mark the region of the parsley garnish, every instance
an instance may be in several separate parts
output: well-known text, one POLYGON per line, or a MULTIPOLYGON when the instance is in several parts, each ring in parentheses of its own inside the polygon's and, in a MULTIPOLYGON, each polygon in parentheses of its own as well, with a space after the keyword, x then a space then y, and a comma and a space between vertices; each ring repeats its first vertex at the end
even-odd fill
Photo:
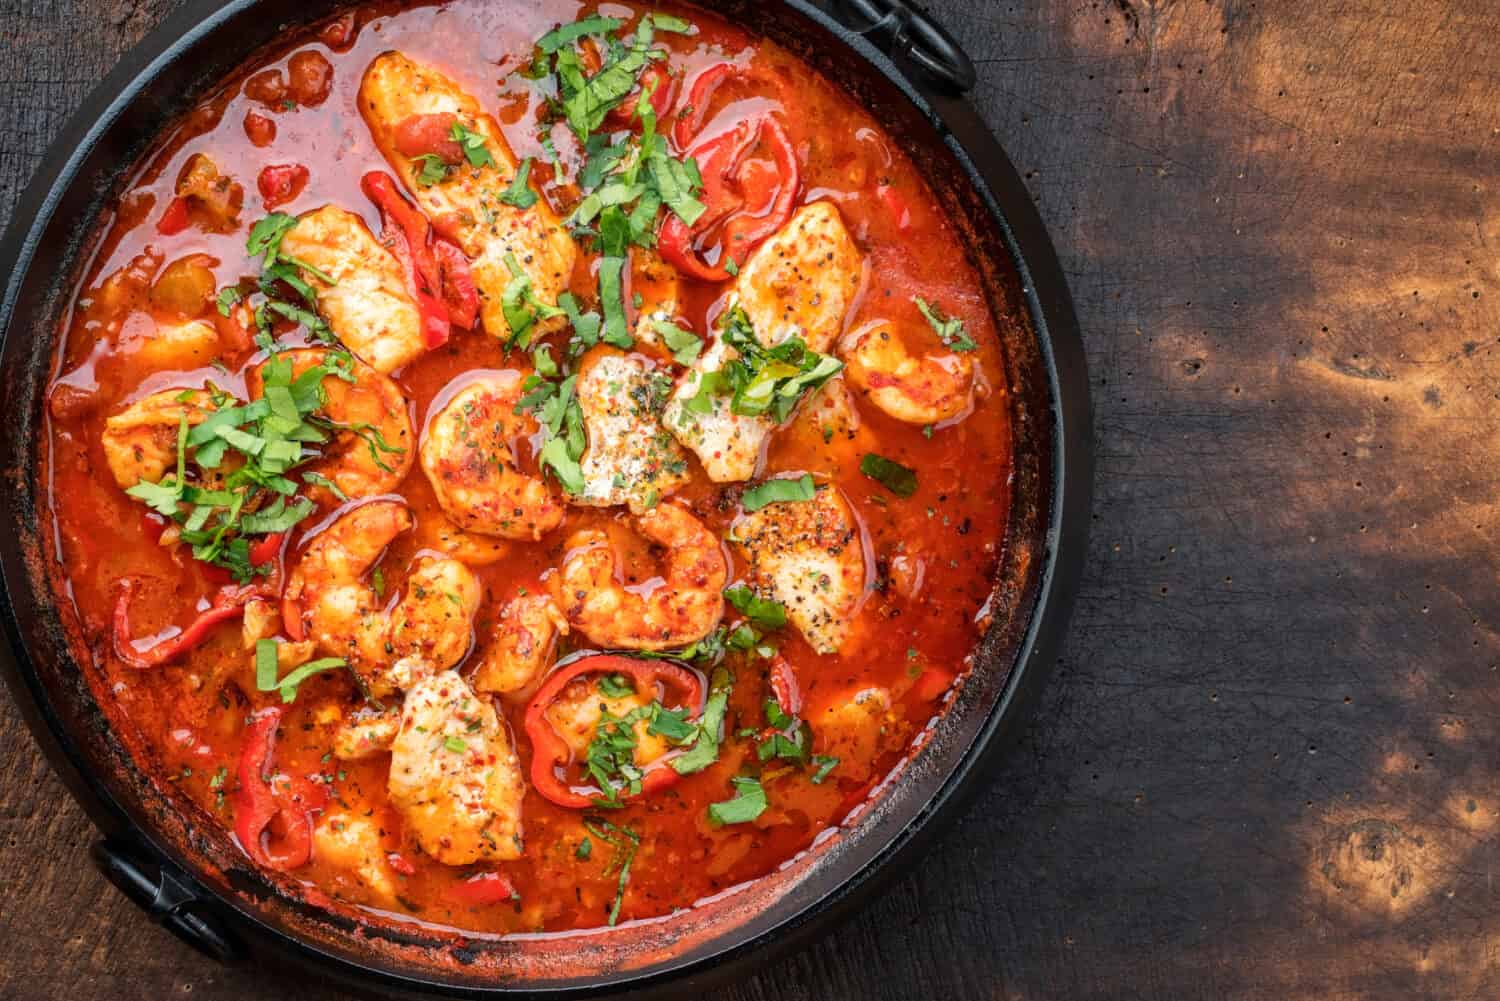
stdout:
POLYGON ((537 203, 538 197, 529 187, 529 176, 533 160, 528 156, 521 163, 510 185, 500 196, 500 200, 504 203, 520 209, 528 209, 537 203))
POLYGON ((772 503, 803 502, 814 500, 816 490, 813 478, 810 474, 803 473, 800 477, 771 479, 748 489, 741 495, 741 504, 745 511, 754 512, 772 503))
POLYGON ((617 891, 608 919, 608 925, 612 927, 617 923, 632 863, 639 848, 641 835, 633 829, 613 824, 601 818, 592 818, 584 820, 584 827, 589 833, 612 846, 615 850, 614 856, 603 872, 606 877, 618 867, 617 891))
POLYGON ((916 473, 911 469, 875 453, 866 453, 862 459, 859 467, 862 474, 877 481, 899 497, 908 498, 914 494, 918 485, 916 473))
POLYGON ((434 153, 428 153, 412 158, 414 163, 420 163, 421 167, 415 178, 419 186, 430 187, 443 181, 447 178, 450 168, 449 164, 440 156, 434 153))
POLYGON ((741 776, 731 780, 736 795, 730 800, 710 804, 708 808, 708 816, 715 824, 726 825, 750 822, 758 818, 767 807, 768 803, 763 787, 757 778, 741 776))
POLYGON ((324 658, 311 661, 299 666, 285 677, 278 680, 278 642, 273 639, 261 639, 256 642, 255 651, 256 681, 257 689, 264 692, 279 689, 283 703, 289 703, 295 700, 301 683, 316 674, 326 671, 346 667, 348 662, 340 658, 324 658))
POLYGON ((744 416, 770 415, 778 424, 786 420, 804 396, 822 385, 844 368, 836 358, 811 351, 799 337, 790 337, 771 348, 764 347, 757 338, 746 313, 740 306, 728 310, 721 324, 722 338, 741 356, 730 360, 718 371, 701 373, 697 377, 697 393, 683 402, 687 413, 712 413, 714 396, 730 395, 730 412, 744 416))
POLYGON ((472 167, 479 168, 493 165, 494 161, 485 144, 485 137, 469 129, 460 122, 454 121, 450 131, 450 139, 459 144, 467 161, 472 167))
POLYGON ((785 626, 787 620, 785 606, 775 601, 760 598, 746 586, 736 585, 725 590, 724 595, 731 605, 743 614, 755 625, 763 629, 772 630, 779 629, 785 626))
POLYGON ((655 319, 653 325, 677 363, 686 366, 691 366, 698 357, 703 347, 703 340, 689 330, 684 329, 666 319, 655 319))
POLYGON ((913 301, 929 324, 938 335, 945 345, 957 351, 965 352, 976 350, 977 345, 968 335, 962 319, 947 316, 920 297, 913 297, 913 301))

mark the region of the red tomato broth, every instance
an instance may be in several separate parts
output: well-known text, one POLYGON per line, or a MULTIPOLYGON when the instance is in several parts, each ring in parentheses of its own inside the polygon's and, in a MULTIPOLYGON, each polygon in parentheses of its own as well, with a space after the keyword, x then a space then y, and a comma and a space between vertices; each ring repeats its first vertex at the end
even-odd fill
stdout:
MULTIPOLYGON (((908 753, 945 696, 919 677, 961 674, 983 630, 1008 512, 1011 438, 997 326, 956 232, 915 168, 864 109, 789 54, 697 9, 666 5, 698 25, 697 36, 658 36, 686 78, 722 59, 747 60, 782 82, 781 120, 803 164, 800 203, 833 200, 866 259, 866 282, 846 329, 884 318, 898 324, 915 351, 941 349, 910 299, 919 294, 965 322, 991 387, 967 415, 930 433, 890 419, 861 399, 860 416, 877 452, 918 471, 919 488, 901 499, 858 471, 859 457, 794 426, 772 438, 764 475, 804 470, 827 475, 847 496, 862 527, 873 583, 856 628, 874 633, 860 652, 818 657, 790 626, 775 637, 797 680, 818 753, 818 715, 853 691, 880 686, 892 693, 893 715, 871 772, 812 784, 804 771, 765 779, 770 808, 754 823, 715 828, 705 805, 731 797, 730 778, 755 759, 755 740, 734 737, 742 728, 762 729, 770 660, 738 659, 720 759, 706 770, 602 817, 642 833, 621 908, 621 920, 659 916, 767 873, 810 847, 908 753)), ((153 248, 164 264, 192 254, 208 254, 219 287, 256 272, 243 247, 249 225, 262 214, 255 178, 269 164, 307 166, 308 182, 280 211, 297 214, 330 202, 360 214, 378 235, 380 215, 359 190, 363 172, 388 169, 358 113, 354 97, 363 69, 379 52, 393 48, 440 67, 496 114, 518 159, 540 153, 531 126, 542 103, 532 88, 504 76, 527 59, 536 36, 594 10, 630 17, 644 4, 514 4, 468 0, 442 7, 360 7, 353 42, 337 51, 310 37, 246 70, 285 69, 297 52, 318 51, 332 66, 331 92, 315 106, 266 107, 233 82, 166 138, 116 209, 81 289, 59 357, 48 427, 50 494, 68 593, 96 653, 90 680, 116 727, 133 731, 151 766, 227 828, 233 825, 232 785, 247 720, 256 709, 281 702, 276 692, 260 693, 237 624, 226 625, 181 661, 150 671, 133 670, 107 652, 115 580, 128 575, 139 580, 131 615, 138 638, 190 623, 218 585, 203 567, 160 546, 142 527, 143 509, 112 482, 99 441, 105 417, 158 389, 214 383, 243 398, 249 353, 186 373, 145 373, 131 360, 155 326, 144 285, 112 304, 97 291, 103 280, 153 248), (246 189, 238 228, 220 235, 196 226, 165 236, 155 228, 184 162, 204 152, 246 189), (252 143, 243 122, 249 112, 274 121, 274 139, 252 143)), ((524 804, 525 856, 500 866, 520 900, 468 905, 452 892, 475 869, 442 866, 402 843, 400 820, 385 798, 386 756, 348 763, 328 756, 334 728, 362 699, 344 671, 306 680, 284 716, 275 758, 278 771, 323 780, 335 808, 378 819, 399 893, 394 904, 371 895, 352 873, 317 856, 294 877, 342 899, 480 933, 557 932, 603 926, 617 895, 612 846, 592 836, 589 858, 578 858, 585 814, 552 804, 528 788, 524 804)), ((627 537, 631 521, 622 509, 569 508, 564 526, 535 543, 505 541, 503 558, 474 569, 486 588, 475 637, 483 645, 499 606, 522 590, 542 592, 573 531, 598 524, 627 537)), ((419 430, 454 381, 477 369, 530 369, 525 354, 503 357, 498 340, 475 326, 395 374, 419 430)), ((394 542, 380 563, 389 596, 398 593, 420 541, 422 519, 439 517, 432 489, 417 466, 399 487, 420 525, 394 542)), ((694 463, 694 481, 678 493, 713 532, 725 537, 736 515, 738 487, 709 484, 694 463)), ((687 283, 682 311, 694 331, 705 335, 723 306, 724 286, 687 283)), ((533 177, 562 213, 578 193, 538 159, 533 177)), ((527 775, 532 752, 520 722, 526 704, 499 703, 527 775)), ((594 255, 582 254, 573 279, 575 294, 592 299, 594 255)), ((295 530, 285 558, 292 562, 325 510, 295 530)), ((731 583, 745 573, 742 558, 726 543, 731 583)), ((635 583, 658 574, 650 562, 624 570, 635 583)), ((534 443, 517 451, 523 466, 535 471, 534 443)), ((741 93, 727 83, 714 106, 741 93)), ((588 647, 576 633, 561 652, 588 647)))

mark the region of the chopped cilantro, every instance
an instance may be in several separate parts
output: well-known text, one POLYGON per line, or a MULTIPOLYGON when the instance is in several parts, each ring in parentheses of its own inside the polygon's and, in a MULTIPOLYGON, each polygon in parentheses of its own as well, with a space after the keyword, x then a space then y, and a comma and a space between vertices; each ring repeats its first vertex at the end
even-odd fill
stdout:
POLYGON ((709 804, 708 815, 713 824, 726 825, 750 822, 760 816, 769 805, 763 787, 757 778, 740 776, 731 780, 735 793, 734 797, 730 800, 709 804))
POLYGON ((770 479, 748 489, 741 496, 742 507, 748 512, 754 512, 772 503, 804 502, 813 500, 817 492, 812 475, 805 473, 799 477, 770 479))
POLYGON ((916 473, 911 469, 875 453, 866 453, 862 459, 859 467, 862 474, 877 481, 899 497, 908 498, 914 494, 918 485, 916 473))

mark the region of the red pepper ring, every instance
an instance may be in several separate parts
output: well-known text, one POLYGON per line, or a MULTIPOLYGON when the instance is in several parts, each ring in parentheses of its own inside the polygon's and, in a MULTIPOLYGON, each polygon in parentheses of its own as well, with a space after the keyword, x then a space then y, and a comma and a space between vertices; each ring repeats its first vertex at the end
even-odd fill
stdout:
POLYGON ((126 577, 122 582, 113 613, 113 644, 116 655, 129 666, 138 669, 149 669, 171 661, 203 643, 217 624, 242 615, 244 602, 254 595, 242 593, 244 589, 226 587, 220 590, 209 608, 203 612, 187 627, 175 636, 161 641, 144 650, 137 649, 133 640, 129 617, 129 605, 135 589, 135 580, 126 577))
POLYGON ((673 137, 679 149, 685 152, 696 141, 708 116, 707 112, 713 96, 721 84, 732 78, 742 78, 766 84, 780 91, 780 82, 766 73, 747 65, 721 61, 698 72, 687 92, 687 98, 674 125, 673 137))
MULTIPOLYGON (((532 746, 531 780, 534 787, 543 797, 560 806, 584 810, 596 805, 594 797, 575 791, 558 776, 558 767, 571 761, 571 750, 546 717, 546 710, 571 681, 585 674, 624 674, 633 680, 639 693, 649 692, 659 683, 676 687, 699 716, 702 712, 704 691, 702 680, 692 671, 667 661, 642 659, 615 655, 596 655, 582 658, 561 668, 548 677, 527 706, 524 725, 532 746)), ((645 770, 638 795, 642 797, 675 784, 682 777, 663 760, 645 770)))
POLYGON ((754 248, 777 231, 790 219, 800 185, 800 169, 794 148, 782 127, 770 114, 741 122, 729 131, 695 146, 689 153, 697 162, 704 184, 702 195, 705 211, 691 228, 673 213, 666 213, 659 232, 659 251, 666 260, 687 276, 706 282, 725 282, 732 276, 725 265, 732 259, 738 268, 754 248), (759 140, 769 146, 776 163, 777 189, 767 200, 764 171, 750 177, 742 168, 746 156, 759 140), (727 218, 722 227, 720 265, 711 267, 700 260, 692 245, 694 238, 743 208, 747 213, 727 218), (760 203, 746 207, 743 195, 754 186, 760 203), (728 181, 734 178, 742 194, 731 192, 728 181))
POLYGON ((402 263, 418 306, 425 344, 431 349, 447 342, 450 331, 450 311, 441 297, 442 272, 429 241, 431 228, 427 218, 398 192, 394 180, 382 171, 371 171, 361 177, 361 191, 379 208, 383 223, 383 241, 402 263))
POLYGON ((801 700, 800 689, 795 675, 789 663, 779 653, 773 660, 770 671, 770 686, 780 709, 787 717, 797 717, 801 709, 801 700))
POLYGON ((259 864, 286 871, 298 868, 310 861, 312 850, 312 810, 320 809, 326 799, 309 781, 272 774, 276 734, 283 715, 283 707, 273 706, 256 713, 246 731, 237 769, 238 787, 235 803, 235 833, 247 855, 259 864), (279 793, 273 784, 278 780, 284 781, 287 791, 279 793))

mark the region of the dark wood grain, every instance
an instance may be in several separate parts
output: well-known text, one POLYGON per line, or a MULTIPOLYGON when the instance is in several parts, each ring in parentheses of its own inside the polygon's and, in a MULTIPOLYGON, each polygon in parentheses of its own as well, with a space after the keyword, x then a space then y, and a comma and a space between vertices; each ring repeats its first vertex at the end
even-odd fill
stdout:
MULTIPOLYGON (((1500 829, 1500 644, 1493 559, 1500 519, 1497 326, 1500 171, 1491 152, 1500 136, 1500 8, 1478 3, 1269 0, 1110 0, 1106 2, 932 0, 980 61, 979 107, 1023 172, 1055 238, 1085 330, 1096 405, 1097 501, 1088 571, 1061 667, 1023 741, 967 816, 882 898, 818 946, 721 995, 735 1001, 823 1001, 842 998, 1217 999, 1495 998, 1500 992, 1495 833, 1500 829)), ((338 997, 304 981, 227 975, 145 922, 85 864, 90 830, 5 703, 0 719, 0 996, 28 999, 338 997)), ((0 219, 67 114, 121 53, 172 5, 160 0, 0 0, 0 219)))

